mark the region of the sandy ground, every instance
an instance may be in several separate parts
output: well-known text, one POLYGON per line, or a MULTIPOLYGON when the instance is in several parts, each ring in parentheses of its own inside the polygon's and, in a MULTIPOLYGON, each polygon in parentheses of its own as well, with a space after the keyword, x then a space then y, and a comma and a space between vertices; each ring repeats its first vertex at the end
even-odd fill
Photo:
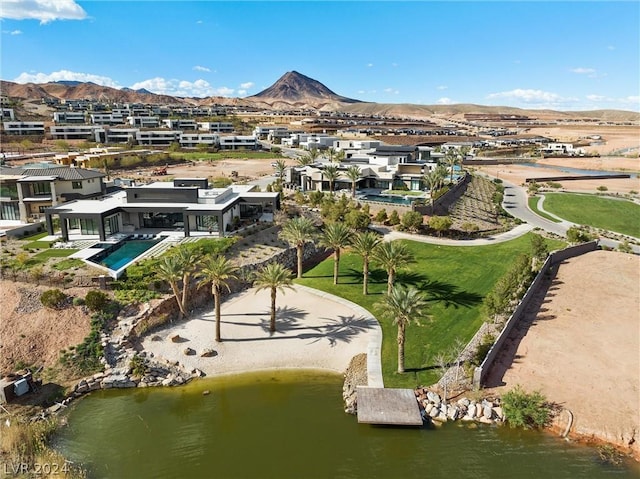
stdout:
MULTIPOLYGON (((238 175, 237 179, 242 180, 250 180, 265 176, 273 175, 275 169, 270 165, 278 158, 266 159, 228 159, 212 162, 201 162, 182 165, 168 165, 168 175, 175 177, 187 177, 191 178, 196 177, 231 177, 231 172, 236 171, 238 175)), ((122 171, 114 172, 113 176, 127 177, 135 179, 144 179, 148 180, 159 181, 168 177, 158 176, 150 176, 151 169, 146 169, 136 173, 122 171)), ((293 165, 298 164, 293 159, 285 159, 286 165, 293 165)), ((274 175, 274 182, 276 178, 274 175)))
MULTIPOLYGON (((58 360, 60 350, 81 343, 90 331, 90 317, 79 307, 70 306, 62 313, 44 308, 39 300, 40 294, 50 287, 39 287, 3 280, 0 284, 0 373, 11 372, 12 367, 18 360, 27 365, 44 366, 53 366, 58 360)), ((86 289, 69 289, 64 292, 70 295, 77 293, 84 297, 86 289)))
POLYGON ((163 330, 159 333, 160 341, 152 341, 154 334, 147 336, 143 343, 144 349, 158 357, 178 361, 188 369, 198 368, 210 376, 222 374, 244 372, 262 369, 295 368, 326 369, 341 373, 345 371, 352 357, 360 353, 366 353, 371 336, 379 327, 376 321, 342 303, 300 289, 286 290, 285 294, 278 293, 277 300, 276 333, 270 334, 269 329, 270 293, 265 290, 257 292, 254 288, 226 298, 221 307, 221 334, 224 342, 215 343, 215 314, 210 312, 163 330), (199 355, 208 349, 214 349, 218 354, 213 357, 204 358, 199 355), (175 343, 169 338, 178 333, 184 341, 175 343), (184 354, 185 348, 192 348, 198 354, 189 356, 184 354))
POLYGON ((587 152, 597 153, 604 156, 632 153, 638 154, 640 151, 640 127, 636 126, 589 125, 563 125, 561 126, 547 126, 535 128, 531 128, 527 133, 552 138, 556 141, 561 142, 574 142, 596 136, 600 136, 602 140, 588 140, 592 143, 600 143, 584 147, 587 152))
MULTIPOLYGON (((513 165, 500 165, 473 167, 478 171, 483 172, 518 185, 524 184, 526 178, 537 178, 555 176, 565 176, 574 174, 551 168, 542 168, 515 164, 513 165)), ((548 158, 544 160, 538 160, 539 163, 556 166, 609 171, 627 170, 619 173, 635 171, 640 171, 640 159, 611 158, 573 159, 548 158)), ((596 193, 599 186, 607 186, 607 193, 617 193, 624 194, 633 191, 640 192, 640 178, 636 176, 635 178, 623 179, 595 179, 564 181, 559 182, 564 190, 596 193)))
POLYGON ((575 417, 571 432, 587 438, 595 437, 626 446, 635 435, 634 451, 640 457, 640 319, 640 257, 616 252, 596 251, 562 263, 546 294, 539 297, 536 308, 531 308, 521 325, 516 328, 488 378, 488 386, 496 386, 500 391, 519 385, 530 391, 539 390, 550 400, 570 410, 575 417))

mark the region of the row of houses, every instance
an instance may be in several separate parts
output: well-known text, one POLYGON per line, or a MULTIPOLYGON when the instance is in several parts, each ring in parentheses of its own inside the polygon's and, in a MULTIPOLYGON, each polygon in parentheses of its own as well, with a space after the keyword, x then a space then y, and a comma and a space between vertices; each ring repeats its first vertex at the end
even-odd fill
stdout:
MULTIPOLYGON (((8 135, 24 136, 31 135, 45 135, 47 131, 52 140, 78 140, 94 142, 102 144, 132 144, 152 146, 168 146, 176 142, 185 148, 194 147, 201 144, 220 149, 234 150, 239 149, 257 149, 260 145, 254 135, 232 135, 233 127, 226 124, 214 122, 204 122, 198 125, 198 130, 188 131, 168 128, 148 129, 141 127, 113 127, 105 125, 58 125, 45 128, 44 122, 3 122, 4 133, 8 135)), ((177 121, 166 120, 170 125, 177 121)))

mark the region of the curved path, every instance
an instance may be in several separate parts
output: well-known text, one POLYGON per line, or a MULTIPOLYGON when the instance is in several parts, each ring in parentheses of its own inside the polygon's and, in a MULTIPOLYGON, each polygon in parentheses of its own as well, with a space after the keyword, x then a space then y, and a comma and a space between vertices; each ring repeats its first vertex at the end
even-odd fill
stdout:
POLYGON ((159 335, 148 335, 143 342, 144 349, 157 357, 180 363, 188 370, 199 369, 209 376, 260 370, 297 368, 310 369, 325 369, 340 373, 345 372, 352 358, 359 353, 367 353, 368 363, 369 386, 384 387, 380 362, 380 351, 382 340, 382 332, 378 321, 365 309, 347 300, 297 284, 291 289, 277 295, 276 331, 273 335, 269 331, 270 305, 270 291, 258 291, 254 288, 229 296, 221 305, 221 331, 223 342, 215 343, 215 313, 210 311, 161 331, 159 335), (217 354, 213 357, 201 357, 202 352, 212 348, 217 354), (172 342, 171 337, 177 334, 182 338, 179 342, 172 342), (186 347, 194 350, 195 354, 185 355, 186 347), (152 340, 156 336, 161 340, 152 340))

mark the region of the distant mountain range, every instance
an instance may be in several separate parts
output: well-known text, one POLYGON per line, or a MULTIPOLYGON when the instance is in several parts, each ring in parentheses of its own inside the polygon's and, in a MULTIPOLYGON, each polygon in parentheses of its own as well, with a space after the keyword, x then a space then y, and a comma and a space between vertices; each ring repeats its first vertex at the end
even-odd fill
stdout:
POLYGON ((116 89, 89 82, 61 81, 39 84, 30 83, 22 84, 0 80, 0 91, 2 95, 27 100, 39 100, 43 98, 74 99, 89 99, 101 101, 183 105, 188 106, 204 106, 216 104, 282 110, 319 109, 325 111, 336 111, 373 116, 378 115, 401 117, 420 118, 440 117, 445 118, 463 118, 465 113, 515 115, 541 119, 569 119, 589 118, 607 121, 625 121, 636 122, 640 121, 640 113, 631 111, 611 110, 575 111, 565 112, 549 110, 533 110, 504 106, 490 106, 466 104, 442 105, 388 104, 365 102, 338 95, 320 82, 295 71, 286 73, 272 85, 259 93, 245 98, 212 97, 204 98, 180 97, 155 94, 145 89, 134 90, 129 88, 116 89))

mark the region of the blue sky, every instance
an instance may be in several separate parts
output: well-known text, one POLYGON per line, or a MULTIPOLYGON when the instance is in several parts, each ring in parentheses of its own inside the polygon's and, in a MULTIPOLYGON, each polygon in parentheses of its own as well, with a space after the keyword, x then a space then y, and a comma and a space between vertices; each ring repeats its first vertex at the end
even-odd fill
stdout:
POLYGON ((467 2, 295 1, 140 1, 2 0, 0 7, 0 78, 20 83, 65 80, 89 81, 115 87, 145 88, 156 93, 202 97, 217 95, 235 97, 251 96, 274 83, 285 72, 295 70, 317 80, 340 95, 372 102, 431 104, 468 103, 563 110, 616 109, 640 111, 640 1, 584 1, 556 2, 478 1, 467 2))

